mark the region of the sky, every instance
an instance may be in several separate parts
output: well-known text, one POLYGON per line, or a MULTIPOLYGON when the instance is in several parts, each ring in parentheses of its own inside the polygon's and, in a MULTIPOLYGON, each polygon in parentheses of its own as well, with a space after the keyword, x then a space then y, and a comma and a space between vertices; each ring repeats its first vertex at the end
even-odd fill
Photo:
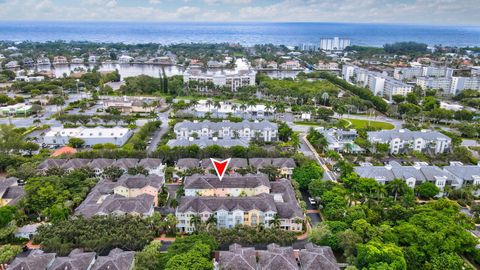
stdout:
POLYGON ((169 21, 173 22, 192 21, 230 21, 275 22, 343 22, 366 23, 396 23, 419 24, 456 25, 480 25, 480 0, 0 0, 0 20, 34 20, 52 21, 56 20, 77 21, 169 21))

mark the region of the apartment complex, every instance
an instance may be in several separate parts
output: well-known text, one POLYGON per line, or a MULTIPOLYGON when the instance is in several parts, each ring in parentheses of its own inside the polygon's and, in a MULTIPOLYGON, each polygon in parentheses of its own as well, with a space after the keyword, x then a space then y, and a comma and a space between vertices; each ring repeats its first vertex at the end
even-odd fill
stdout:
POLYGON ((240 87, 251 85, 255 85, 255 80, 256 72, 245 59, 237 59, 235 63, 235 69, 209 69, 205 70, 200 67, 194 66, 189 66, 185 71, 183 76, 185 84, 194 81, 200 84, 197 86, 200 91, 205 91, 209 90, 208 83, 212 83, 215 86, 228 88, 232 91, 236 91, 240 87))
POLYGON ((98 255, 94 252, 85 252, 80 249, 75 249, 70 252, 68 256, 58 256, 54 253, 46 253, 41 250, 33 250, 29 252, 27 256, 17 256, 13 261, 6 269, 11 270, 28 270, 32 269, 53 270, 71 270, 76 269, 81 270, 85 269, 94 270, 103 270, 107 269, 116 270, 133 270, 135 253, 134 251, 124 251, 117 248, 112 250, 105 256, 98 255))
POLYGON ((174 131, 178 139, 187 139, 193 136, 213 138, 213 137, 224 138, 245 138, 250 140, 256 137, 266 142, 274 141, 277 139, 278 125, 274 123, 266 121, 258 122, 253 122, 245 121, 237 123, 228 121, 217 122, 205 121, 201 122, 195 121, 194 122, 188 121, 183 121, 175 125, 174 131))
POLYGON ((423 89, 439 89, 446 93, 446 94, 455 95, 459 94, 462 91, 468 89, 476 90, 480 90, 480 77, 421 77, 417 79, 417 84, 423 89))
POLYGON ((85 141, 85 146, 89 147, 96 144, 100 144, 111 143, 117 146, 121 146, 125 144, 129 138, 133 135, 133 131, 127 128, 118 127, 106 128, 101 127, 91 128, 80 127, 76 128, 72 128, 54 127, 44 135, 44 143, 48 145, 68 145, 70 138, 77 138, 81 139, 85 141))
POLYGON ((354 142, 357 137, 357 131, 353 129, 349 130, 344 130, 335 128, 327 129, 322 127, 316 129, 323 134, 326 139, 328 143, 327 148, 331 150, 339 152, 356 153, 363 152, 364 150, 354 142))
POLYGON ((164 178, 156 175, 148 175, 150 176, 138 175, 134 176, 125 174, 115 182, 105 179, 100 180, 88 195, 86 199, 79 205, 75 211, 75 215, 81 215, 85 217, 91 217, 97 215, 111 215, 109 214, 120 215, 129 214, 143 216, 151 216, 154 211, 154 207, 158 205, 158 193, 164 182, 164 178))
POLYGON ((413 91, 413 86, 402 82, 391 77, 384 73, 375 72, 364 69, 356 66, 350 65, 344 65, 342 69, 342 78, 347 81, 369 89, 374 95, 379 96, 385 97, 391 100, 393 95, 400 95, 405 96, 409 93, 413 91))
POLYGON ((106 167, 117 167, 121 169, 125 172, 127 172, 129 168, 141 167, 147 170, 150 175, 156 175, 161 177, 165 177, 165 171, 166 165, 162 163, 162 160, 153 158, 137 159, 132 158, 110 159, 101 158, 93 159, 81 159, 76 158, 72 159, 47 159, 40 163, 37 169, 40 172, 45 172, 52 168, 61 168, 70 171, 76 169, 88 167, 92 169, 97 175, 101 175, 106 167))
POLYGON ((243 247, 238 244, 232 244, 227 251, 220 251, 216 263, 219 269, 242 270, 278 269, 285 270, 314 270, 318 269, 327 270, 339 270, 340 268, 338 264, 331 248, 327 246, 317 246, 311 243, 307 243, 304 249, 300 249, 297 253, 292 247, 282 247, 276 244, 272 244, 268 245, 266 250, 256 250, 252 247, 243 247))
POLYGON ((450 150, 451 143, 451 139, 447 136, 439 132, 430 130, 412 131, 405 129, 400 129, 396 130, 387 130, 367 132, 369 141, 374 145, 378 143, 388 144, 390 150, 390 154, 397 154, 412 151, 428 152, 436 154, 444 153, 450 150))
POLYGON ((217 228, 230 228, 240 224, 251 226, 258 226, 271 227, 271 221, 278 217, 280 221, 280 228, 292 231, 302 231, 303 213, 297 202, 293 188, 287 179, 274 182, 266 182, 266 176, 249 176, 233 176, 225 178, 221 181, 209 176, 202 177, 196 176, 186 179, 185 194, 192 195, 183 197, 176 211, 176 216, 179 221, 176 227, 182 232, 194 232, 194 224, 190 223, 192 216, 199 216, 204 223, 212 216, 217 218, 217 228))
POLYGON ((331 38, 321 38, 320 41, 320 49, 326 51, 339 51, 343 50, 347 47, 350 46, 351 42, 350 39, 344 38, 335 37, 331 38))
POLYGON ((449 78, 453 76, 454 69, 446 67, 426 66, 415 66, 413 67, 398 67, 394 69, 394 78, 398 80, 408 80, 421 77, 435 77, 433 78, 445 77, 449 78))

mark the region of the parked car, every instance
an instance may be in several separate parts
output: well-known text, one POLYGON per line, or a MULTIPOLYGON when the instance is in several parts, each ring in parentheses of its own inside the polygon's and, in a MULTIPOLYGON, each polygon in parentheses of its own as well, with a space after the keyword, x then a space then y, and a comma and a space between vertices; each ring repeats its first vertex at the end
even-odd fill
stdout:
POLYGON ((309 197, 308 199, 310 204, 312 205, 316 205, 316 202, 313 198, 309 197))

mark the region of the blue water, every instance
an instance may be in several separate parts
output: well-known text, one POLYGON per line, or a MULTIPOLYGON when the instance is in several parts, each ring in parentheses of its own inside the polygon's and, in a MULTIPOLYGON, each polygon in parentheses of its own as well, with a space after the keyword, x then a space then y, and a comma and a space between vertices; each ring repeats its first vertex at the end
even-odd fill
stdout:
POLYGON ((419 25, 367 24, 337 23, 204 23, 181 23, 161 22, 155 23, 121 22, 12 22, 0 21, 0 40, 8 40, 21 41, 25 40, 40 41, 65 40, 107 42, 143 43, 152 42, 165 44, 187 42, 201 42, 206 43, 233 42, 247 45, 271 43, 275 44, 294 45, 301 43, 317 43, 321 37, 330 37, 337 36, 350 38, 355 45, 381 46, 386 43, 401 41, 412 41, 421 42, 431 45, 472 46, 480 46, 480 26, 441 26, 419 25))

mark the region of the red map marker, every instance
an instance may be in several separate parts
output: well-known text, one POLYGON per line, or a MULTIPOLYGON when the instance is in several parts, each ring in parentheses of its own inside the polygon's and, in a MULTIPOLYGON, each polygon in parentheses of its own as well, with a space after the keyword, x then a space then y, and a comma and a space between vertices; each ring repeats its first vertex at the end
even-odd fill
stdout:
POLYGON ((210 158, 217 174, 217 175, 221 181, 225 173, 231 158, 221 161, 215 160, 217 159, 210 158))

